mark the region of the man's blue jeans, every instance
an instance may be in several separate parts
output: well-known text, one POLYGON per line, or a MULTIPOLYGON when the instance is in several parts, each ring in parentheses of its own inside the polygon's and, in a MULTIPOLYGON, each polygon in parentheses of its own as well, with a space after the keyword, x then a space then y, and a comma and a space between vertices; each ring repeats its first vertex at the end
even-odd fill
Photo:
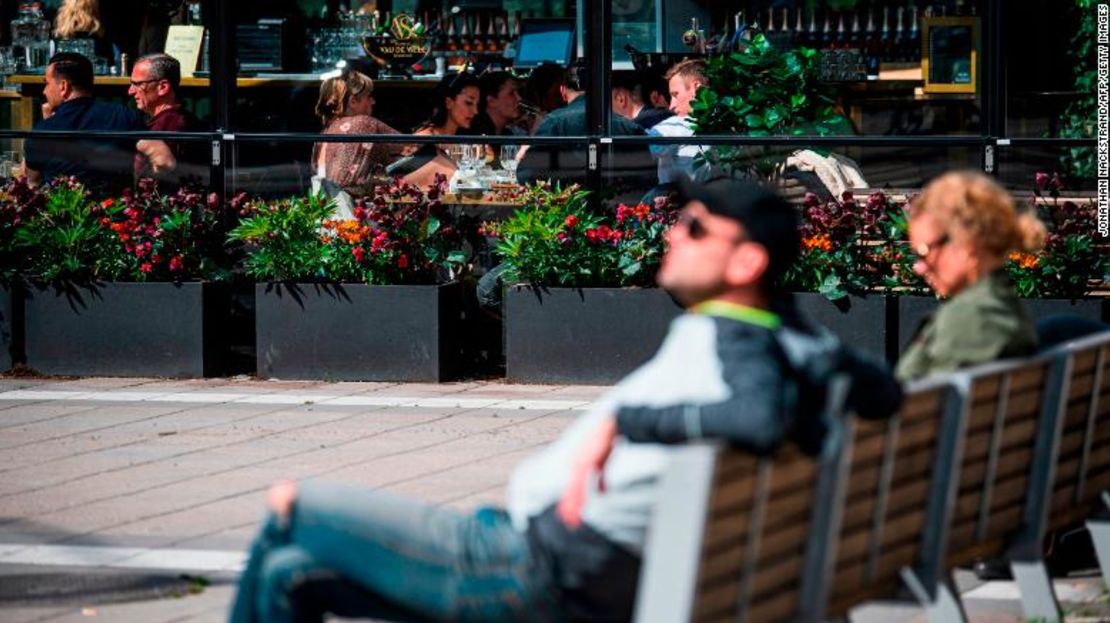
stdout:
POLYGON ((428 506, 381 492, 319 483, 301 483, 287 527, 271 514, 252 546, 231 614, 231 623, 274 623, 290 621, 321 621, 325 611, 343 616, 413 621, 556 621, 564 619, 549 563, 532 551, 525 535, 512 527, 504 513, 483 511, 468 516, 446 508, 428 506))

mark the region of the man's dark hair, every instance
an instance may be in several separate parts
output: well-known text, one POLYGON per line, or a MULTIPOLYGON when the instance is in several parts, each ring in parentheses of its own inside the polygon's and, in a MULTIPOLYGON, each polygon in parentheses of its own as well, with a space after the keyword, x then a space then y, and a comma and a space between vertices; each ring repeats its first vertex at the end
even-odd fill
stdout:
POLYGON ((629 92, 634 101, 642 103, 645 101, 639 77, 634 74, 628 74, 614 73, 611 78, 611 89, 623 89, 629 92))
POLYGON ((50 58, 48 65, 53 66, 53 74, 57 79, 67 81, 73 89, 83 92, 88 92, 92 90, 94 81, 93 65, 88 58, 81 54, 70 52, 60 52, 50 58))
POLYGON ((149 78, 153 80, 165 80, 169 82, 172 89, 176 92, 180 84, 181 76, 180 62, 172 56, 162 53, 153 53, 140 57, 136 63, 144 62, 148 64, 149 68, 149 78))
POLYGON ((485 112, 487 105, 486 97, 494 97, 496 98, 505 84, 516 79, 509 71, 493 71, 484 74, 479 79, 480 100, 479 105, 480 111, 485 112))
POLYGON ((800 252, 799 211, 773 190, 753 182, 720 174, 701 184, 686 181, 681 184, 680 199, 682 204, 692 201, 700 201, 711 213, 735 220, 744 228, 747 238, 762 245, 768 253, 768 266, 761 280, 762 289, 769 294, 777 294, 782 277, 795 262, 800 252))
POLYGON ((588 80, 588 69, 584 59, 578 59, 569 65, 566 70, 564 76, 565 84, 568 89, 579 91, 585 91, 588 80))

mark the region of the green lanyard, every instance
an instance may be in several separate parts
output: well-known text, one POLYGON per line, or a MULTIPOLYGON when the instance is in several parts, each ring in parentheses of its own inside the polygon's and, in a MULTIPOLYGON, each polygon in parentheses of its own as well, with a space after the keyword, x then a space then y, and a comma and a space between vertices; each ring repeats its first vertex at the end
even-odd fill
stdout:
POLYGON ((691 311, 695 313, 721 317, 762 327, 773 331, 782 325, 779 316, 769 311, 718 300, 710 300, 692 307, 691 311))

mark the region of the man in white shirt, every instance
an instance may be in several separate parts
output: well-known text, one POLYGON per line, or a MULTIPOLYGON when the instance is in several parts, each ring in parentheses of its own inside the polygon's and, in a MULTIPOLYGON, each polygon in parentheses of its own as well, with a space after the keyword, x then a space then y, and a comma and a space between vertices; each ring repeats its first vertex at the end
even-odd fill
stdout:
MULTIPOLYGON (((692 103, 699 89, 708 84, 705 61, 700 59, 689 59, 679 63, 670 69, 665 76, 671 96, 671 110, 676 114, 658 123, 648 130, 649 136, 680 137, 693 136, 694 131, 692 122, 689 117, 692 103)), ((668 144, 651 146, 651 153, 657 158, 658 166, 659 184, 677 183, 683 175, 691 179, 700 179, 699 174, 709 167, 699 166, 695 159, 706 150, 707 146, 668 144)))

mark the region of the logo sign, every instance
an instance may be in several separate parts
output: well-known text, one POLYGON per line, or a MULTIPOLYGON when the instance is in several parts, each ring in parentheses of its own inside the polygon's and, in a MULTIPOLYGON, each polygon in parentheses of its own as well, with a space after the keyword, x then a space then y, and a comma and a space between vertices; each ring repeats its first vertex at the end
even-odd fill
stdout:
POLYGON ((362 41, 364 49, 368 55, 381 65, 410 66, 423 60, 431 51, 431 39, 425 31, 425 26, 417 24, 410 14, 401 13, 395 16, 385 32, 365 36, 362 41))

